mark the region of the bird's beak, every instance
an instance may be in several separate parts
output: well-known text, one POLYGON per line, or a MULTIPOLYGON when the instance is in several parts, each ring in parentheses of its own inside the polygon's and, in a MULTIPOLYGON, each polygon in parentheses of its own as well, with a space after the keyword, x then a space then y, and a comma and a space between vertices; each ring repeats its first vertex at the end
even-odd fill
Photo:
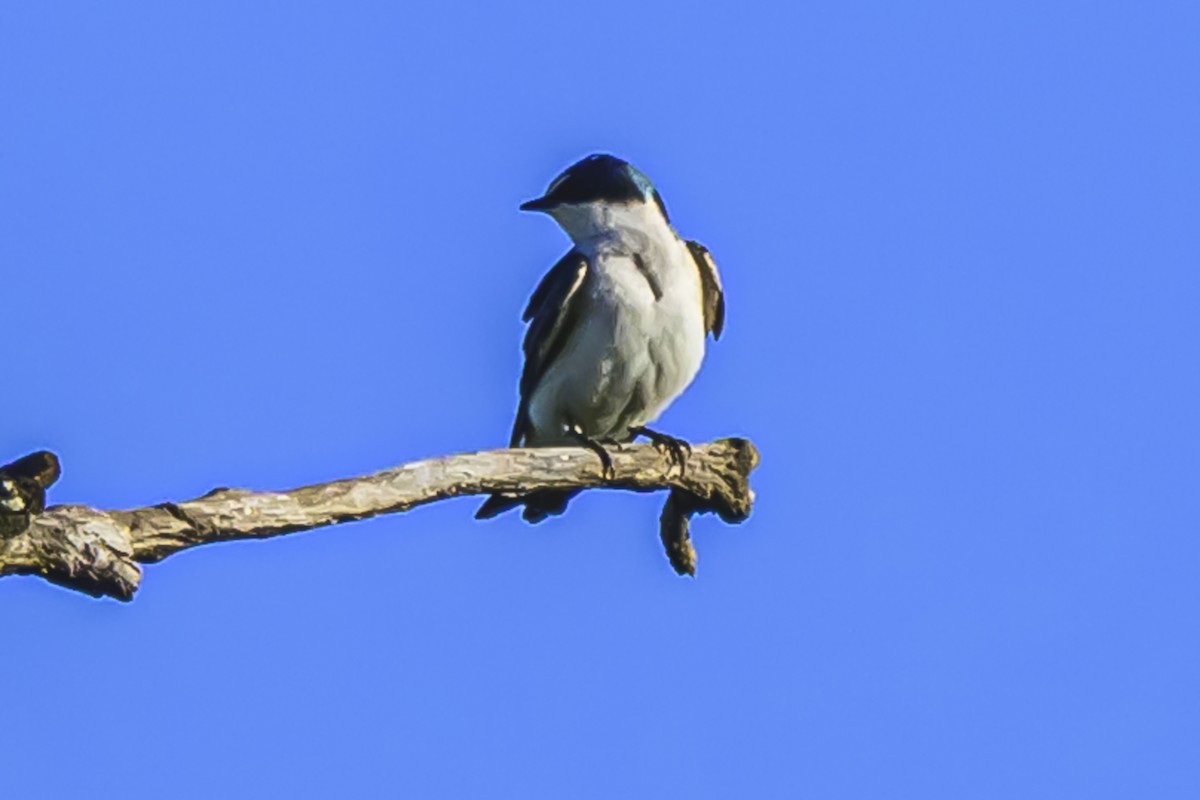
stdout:
POLYGON ((534 211, 545 212, 550 210, 558 204, 546 197, 541 197, 526 202, 520 205, 520 210, 525 211, 534 211))

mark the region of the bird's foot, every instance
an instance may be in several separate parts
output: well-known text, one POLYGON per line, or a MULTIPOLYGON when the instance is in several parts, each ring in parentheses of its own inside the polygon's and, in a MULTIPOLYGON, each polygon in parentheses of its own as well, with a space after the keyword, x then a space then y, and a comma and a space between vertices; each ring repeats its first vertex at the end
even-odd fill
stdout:
POLYGON ((629 429, 630 434, 634 437, 643 436, 650 440, 656 449, 668 456, 669 459, 679 467, 681 476, 685 469, 687 458, 691 455, 692 449, 689 443, 681 439, 655 431, 643 426, 636 426, 629 429))
POLYGON ((612 481, 616 475, 611 456, 606 449, 603 443, 587 436, 578 425, 572 425, 567 428, 568 434, 581 445, 594 452, 599 457, 602 467, 602 476, 605 481, 612 481))

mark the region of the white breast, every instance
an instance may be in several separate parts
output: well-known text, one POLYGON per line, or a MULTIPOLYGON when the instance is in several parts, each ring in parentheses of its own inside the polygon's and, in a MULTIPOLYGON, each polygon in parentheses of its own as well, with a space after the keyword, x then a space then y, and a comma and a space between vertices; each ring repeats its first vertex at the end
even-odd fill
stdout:
POLYGON ((640 263, 629 251, 627 240, 605 243, 590 254, 590 274, 581 301, 580 322, 530 399, 530 417, 534 430, 532 444, 562 442, 564 425, 577 424, 592 438, 626 439, 629 427, 652 423, 691 382, 704 359, 705 339, 699 275, 685 246, 672 232, 670 241, 641 243, 640 263))

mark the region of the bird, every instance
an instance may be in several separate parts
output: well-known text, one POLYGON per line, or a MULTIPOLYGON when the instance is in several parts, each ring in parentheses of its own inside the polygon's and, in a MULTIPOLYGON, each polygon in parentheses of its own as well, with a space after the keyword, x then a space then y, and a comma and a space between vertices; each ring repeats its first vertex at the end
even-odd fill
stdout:
MULTIPOLYGON (((545 447, 578 444, 594 450, 600 458, 606 479, 612 476, 612 460, 603 445, 619 445, 643 434, 684 466, 686 443, 648 428, 691 383, 704 359, 708 334, 718 340, 725 325, 725 297, 715 262, 707 247, 681 237, 673 227, 661 194, 646 175, 620 157, 596 152, 571 165, 551 182, 542 196, 519 205, 521 210, 548 214, 570 238, 573 246, 548 272, 533 291, 521 319, 528 324, 523 343, 524 363, 519 383, 519 400, 509 446, 545 447)), ((523 504, 522 517, 533 524, 562 513, 577 490, 538 490, 529 493, 493 493, 478 510, 475 518, 486 519, 523 504)))
POLYGON ((24 532, 29 526, 33 517, 45 510, 46 489, 60 477, 61 470, 58 458, 50 451, 38 451, 0 467, 0 537, 12 537, 24 532))

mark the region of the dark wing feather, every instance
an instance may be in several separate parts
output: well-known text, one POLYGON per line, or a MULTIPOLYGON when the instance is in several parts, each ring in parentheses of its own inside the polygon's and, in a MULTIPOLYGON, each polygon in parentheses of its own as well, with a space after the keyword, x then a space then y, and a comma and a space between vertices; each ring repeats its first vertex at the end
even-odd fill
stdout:
POLYGON ((725 306, 722 286, 715 262, 709 250, 703 245, 694 241, 687 241, 686 244, 696 264, 701 279, 702 297, 706 332, 712 333, 714 339, 719 339, 723 330, 725 315, 725 306))
POLYGON ((525 361, 520 383, 520 401, 509 446, 517 447, 529 433, 528 404, 534 390, 567 341, 578 311, 578 299, 588 271, 587 258, 573 249, 556 263, 537 286, 523 314, 523 319, 530 323, 523 344, 525 361))

